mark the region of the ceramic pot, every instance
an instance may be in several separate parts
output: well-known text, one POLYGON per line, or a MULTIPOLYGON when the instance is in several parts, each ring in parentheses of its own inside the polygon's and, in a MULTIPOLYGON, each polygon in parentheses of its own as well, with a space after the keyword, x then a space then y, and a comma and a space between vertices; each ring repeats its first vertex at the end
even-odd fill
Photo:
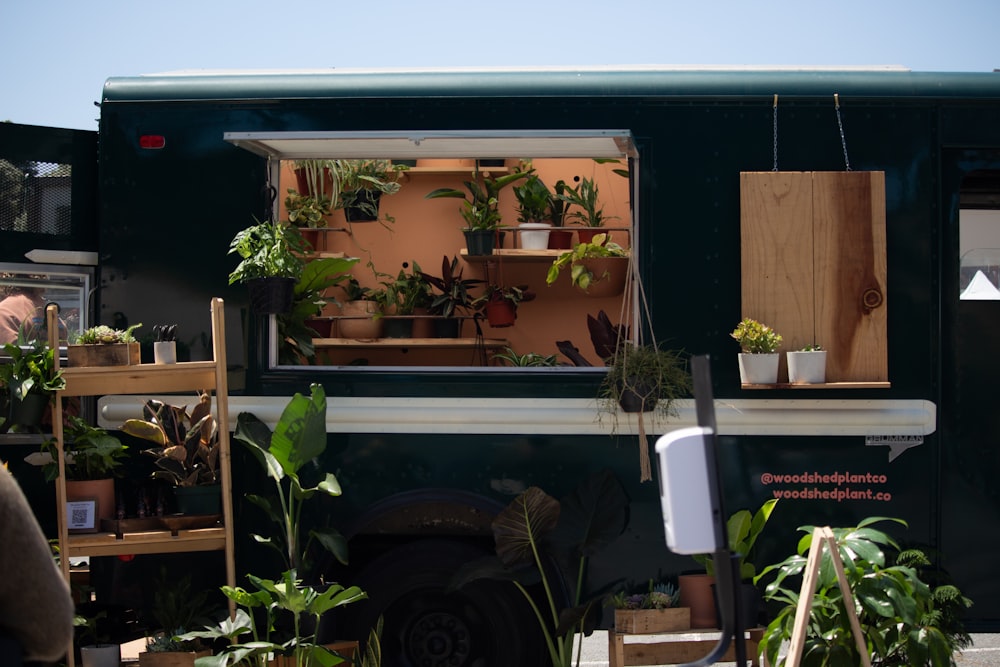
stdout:
POLYGON ((84 646, 80 647, 81 659, 83 667, 120 667, 121 658, 120 645, 116 644, 97 644, 99 645, 84 646))
POLYGON ((709 628, 716 627, 717 619, 713 587, 714 577, 704 573, 698 574, 683 574, 678 576, 678 586, 680 594, 680 605, 691 609, 691 628, 709 628))
POLYGON ((374 315, 378 313, 378 305, 372 301, 363 300, 345 302, 340 310, 345 317, 339 321, 339 330, 341 337, 362 340, 382 338, 384 327, 384 318, 375 319, 374 315))
POLYGON ((827 353, 824 349, 817 351, 787 351, 787 358, 789 382, 793 384, 821 384, 826 382, 826 357, 827 353))
POLYGON ((466 241, 467 255, 474 256, 492 255, 497 245, 497 232, 493 230, 463 229, 466 241))
POLYGON ((174 364, 177 362, 176 341, 157 341, 153 343, 154 360, 154 364, 174 364))
POLYGON ((624 412, 629 413, 650 412, 654 410, 658 401, 655 387, 641 381, 637 381, 633 378, 629 378, 628 387, 622 386, 619 387, 619 404, 624 412))
POLYGON ((550 226, 544 223, 522 223, 519 225, 520 233, 521 248, 528 250, 532 250, 547 249, 550 232, 550 226))
POLYGON ((739 353, 738 357, 739 363, 741 383, 746 384, 777 384, 779 353, 760 354, 739 353))

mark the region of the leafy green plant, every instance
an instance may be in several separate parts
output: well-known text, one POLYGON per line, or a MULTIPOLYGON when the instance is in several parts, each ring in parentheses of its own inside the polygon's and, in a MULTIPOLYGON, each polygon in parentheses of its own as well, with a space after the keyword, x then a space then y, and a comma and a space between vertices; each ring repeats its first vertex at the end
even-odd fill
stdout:
POLYGON ((288 189, 285 204, 286 213, 289 223, 300 228, 326 228, 327 222, 325 216, 332 214, 332 203, 329 197, 305 195, 299 193, 293 189, 288 189))
POLYGON ((111 344, 118 344, 136 342, 134 331, 143 325, 140 323, 130 326, 125 329, 116 329, 106 325, 99 325, 85 329, 77 335, 74 342, 77 344, 88 345, 111 344))
POLYGON ((219 454, 218 425, 211 413, 211 396, 206 392, 200 394, 198 403, 188 415, 186 408, 169 405, 157 399, 147 399, 142 411, 144 419, 130 419, 125 421, 121 428, 122 433, 155 443, 157 448, 143 450, 143 454, 155 457, 158 469, 152 473, 152 478, 165 480, 175 487, 187 487, 214 484, 218 482, 218 462, 219 454))
POLYGON ((568 218, 586 227, 602 227, 606 221, 617 219, 613 216, 609 217, 604 215, 603 207, 600 203, 598 187, 593 179, 583 178, 575 188, 566 189, 559 197, 572 206, 576 206, 580 210, 573 210, 568 213, 568 218))
POLYGON ((584 290, 588 289, 592 283, 602 280, 605 276, 595 276, 583 260, 594 258, 619 257, 625 258, 629 257, 629 250, 612 241, 610 234, 601 233, 595 235, 591 242, 582 242, 575 245, 571 251, 561 253, 549 268, 546 277, 546 282, 549 286, 557 280, 562 270, 569 268, 572 284, 584 290))
POLYGON ((295 227, 274 222, 255 222, 255 224, 238 232, 231 242, 228 254, 236 254, 242 259, 229 276, 229 283, 246 282, 253 279, 275 277, 298 278, 303 269, 304 261, 300 256, 307 251, 305 242, 295 227))
MULTIPOLYGON (((66 415, 64 430, 66 444, 65 451, 65 469, 66 479, 80 481, 104 479, 119 475, 122 471, 127 448, 119 439, 100 427, 92 426, 83 419, 72 415, 66 415)), ((38 458, 33 455, 29 462, 42 461, 42 471, 47 481, 54 481, 58 476, 57 454, 56 443, 53 438, 42 443, 38 458)))
POLYGON ((742 353, 763 354, 776 352, 782 341, 782 336, 769 327, 751 318, 744 318, 737 326, 730 336, 739 342, 742 353))
POLYGON ((801 351, 807 351, 805 352, 816 351, 823 351, 822 345, 817 344, 810 344, 803 347, 801 351))
POLYGON ((487 303, 492 302, 506 301, 516 306, 523 302, 528 302, 534 300, 538 295, 526 285, 520 285, 512 286, 506 285, 488 284, 483 292, 480 296, 473 300, 473 306, 476 310, 482 307, 487 303))
POLYGON ((462 568, 452 580, 451 587, 457 589, 472 581, 487 578, 511 581, 523 595, 533 610, 544 637, 552 667, 569 667, 572 663, 574 638, 577 631, 588 635, 595 629, 602 596, 585 592, 584 583, 588 557, 599 552, 618 537, 627 527, 629 500, 620 482, 610 471, 605 470, 588 477, 568 496, 559 501, 537 487, 530 487, 511 502, 491 523, 496 547, 496 556, 473 562, 462 568), (569 607, 561 606, 555 593, 552 567, 557 567, 564 580, 575 585, 569 607), (539 603, 526 588, 528 581, 540 581, 545 597, 539 603))
POLYGON ((176 638, 187 630, 208 624, 215 609, 209 602, 209 592, 205 590, 193 590, 191 574, 179 575, 172 573, 165 567, 161 567, 154 583, 153 603, 150 611, 160 631, 147 642, 146 650, 152 652, 201 651, 204 647, 200 640, 185 641, 176 638))
POLYGON ((196 659, 196 667, 225 667, 229 665, 247 664, 265 667, 271 655, 293 656, 296 667, 327 667, 344 662, 344 658, 332 650, 316 643, 315 633, 306 632, 305 627, 319 628, 319 619, 324 613, 368 597, 356 585, 346 588, 338 584, 330 584, 322 591, 302 584, 294 569, 283 573, 279 580, 272 580, 246 575, 256 591, 249 591, 239 587, 222 586, 222 592, 240 606, 233 619, 227 618, 216 626, 186 633, 177 638, 182 640, 205 639, 215 641, 223 638, 231 643, 219 654, 196 659), (292 637, 280 643, 273 641, 272 632, 276 620, 282 615, 291 617, 292 637), (241 642, 239 638, 248 634, 252 636, 250 641, 241 642), (258 612, 264 614, 263 622, 258 622, 255 617, 258 612))
MULTIPOLYGON (((737 511, 730 516, 727 522, 727 531, 730 551, 738 560, 741 581, 748 582, 753 580, 756 575, 756 566, 750 559, 756 542, 767 523, 777 503, 777 499, 768 499, 754 514, 745 509, 737 511)), ((699 554, 691 557, 705 568, 707 574, 714 576, 714 562, 711 554, 699 554)))
POLYGON ((513 187, 513 192, 518 203, 517 209, 519 222, 530 223, 537 223, 544 222, 550 219, 550 207, 552 199, 552 194, 548 187, 536 174, 530 172, 524 182, 513 187))
POLYGON ((54 352, 43 339, 37 339, 23 347, 15 343, 8 343, 3 346, 4 351, 11 361, 7 363, 0 363, 0 385, 6 386, 12 396, 23 401, 28 394, 50 395, 65 388, 65 380, 61 371, 56 372, 54 352))
MULTIPOLYGON (((903 520, 872 516, 853 527, 832 529, 872 665, 879 667, 912 665, 949 667, 955 664, 954 652, 972 644, 962 625, 959 614, 972 604, 954 585, 946 584, 932 587, 921 578, 918 567, 928 562, 920 550, 909 550, 898 554, 894 562, 884 554, 887 549, 899 552, 898 544, 884 532, 874 527, 878 522, 891 521, 907 526, 903 520)), ((843 596, 829 551, 824 550, 811 603, 801 664, 805 666, 855 666, 860 662, 843 596)), ((770 664, 780 667, 786 663, 778 655, 783 643, 791 639, 801 586, 790 587, 805 572, 814 526, 805 526, 798 529, 806 534, 799 542, 796 554, 763 570, 755 582, 771 574, 776 576, 765 588, 765 599, 782 606, 764 633, 761 646, 770 664)))
POLYGON ((234 438, 248 448, 274 483, 275 499, 249 493, 247 499, 263 509, 277 529, 273 538, 253 534, 255 540, 276 550, 283 558, 289 570, 308 571, 310 564, 308 557, 311 544, 315 541, 343 564, 347 564, 347 542, 336 529, 317 527, 310 529, 305 544, 301 540, 303 507, 308 500, 319 494, 335 497, 341 495, 340 484, 332 473, 321 473, 321 480, 314 486, 304 486, 300 473, 303 467, 322 455, 326 448, 326 397, 322 385, 312 383, 310 398, 296 393, 285 407, 273 431, 253 413, 243 412, 238 415, 234 438))
POLYGON ((650 578, 646 592, 630 593, 623 591, 616 592, 610 599, 611 605, 616 609, 634 610, 641 609, 665 609, 678 607, 680 598, 680 590, 671 582, 656 583, 650 578))
POLYGON ((279 314, 276 318, 278 330, 279 347, 278 351, 280 364, 296 364, 304 360, 311 363, 315 360, 315 350, 312 340, 315 332, 306 325, 307 319, 320 315, 328 300, 323 296, 328 288, 347 282, 351 277, 347 273, 359 259, 355 258, 317 258, 306 263, 299 278, 294 287, 291 307, 288 313, 279 314))
POLYGON ((690 394, 692 385, 685 358, 681 352, 651 345, 638 345, 622 340, 613 355, 605 360, 608 370, 600 385, 599 396, 609 411, 616 412, 625 392, 631 392, 641 399, 651 410, 654 405, 665 415, 672 414, 674 401, 690 394))
POLYGON ((424 276, 418 263, 412 260, 412 271, 401 268, 397 276, 381 283, 384 289, 384 305, 387 313, 393 312, 398 315, 412 315, 417 308, 429 308, 433 300, 431 284, 424 276))
POLYGON ((454 188, 440 188, 425 195, 425 199, 446 198, 464 199, 460 212, 469 229, 478 230, 495 230, 500 225, 501 217, 499 210, 499 195, 504 188, 528 176, 528 172, 520 171, 499 176, 481 173, 477 167, 472 180, 464 181, 468 194, 454 188))
POLYGON ((559 365, 557 355, 543 355, 539 353, 529 352, 522 354, 517 354, 512 348, 508 346, 501 352, 494 355, 494 358, 505 363, 505 365, 516 367, 553 367, 559 365))
MULTIPOLYGON (((395 165, 388 159, 343 159, 336 161, 339 180, 341 206, 346 210, 353 209, 360 212, 365 219, 374 220, 379 219, 379 202, 381 195, 393 195, 401 189, 399 178, 400 173, 409 168, 403 165, 395 165)), ((387 222, 395 222, 390 216, 386 216, 387 222)))
POLYGON ((469 291, 485 282, 480 279, 463 279, 463 270, 459 268, 459 261, 457 256, 452 258, 450 262, 445 254, 442 261, 442 275, 438 277, 420 271, 419 274, 438 291, 433 297, 428 310, 433 314, 445 317, 454 317, 462 312, 475 311, 475 298, 469 291))

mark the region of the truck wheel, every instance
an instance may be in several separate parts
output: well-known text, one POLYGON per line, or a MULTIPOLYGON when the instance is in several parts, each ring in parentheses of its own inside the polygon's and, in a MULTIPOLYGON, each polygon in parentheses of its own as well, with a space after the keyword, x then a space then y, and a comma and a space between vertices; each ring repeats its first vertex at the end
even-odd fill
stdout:
MULTIPOLYGON (((368 600, 358 603, 354 635, 363 640, 379 615, 384 617, 382 644, 384 667, 485 667, 517 665, 528 666, 544 664, 543 640, 536 617, 522 595, 511 582, 484 580, 472 583, 455 592, 447 592, 450 579, 464 563, 487 556, 489 552, 459 541, 437 539, 416 541, 393 549, 368 564, 354 583, 368 594, 368 600)), ((351 609, 345 609, 347 617, 353 615, 351 609)))

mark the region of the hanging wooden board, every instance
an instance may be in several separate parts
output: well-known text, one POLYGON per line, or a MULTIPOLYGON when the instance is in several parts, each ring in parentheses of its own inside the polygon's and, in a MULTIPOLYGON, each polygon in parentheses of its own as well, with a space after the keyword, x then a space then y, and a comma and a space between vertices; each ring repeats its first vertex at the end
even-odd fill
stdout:
MULTIPOLYGON (((782 351, 795 350, 816 342, 827 349, 827 382, 888 382, 887 342, 885 207, 884 172, 742 172, 741 177, 741 207, 742 317, 751 317, 771 326, 784 337, 782 351)), ((788 376, 783 361, 779 377, 782 382, 788 376)))

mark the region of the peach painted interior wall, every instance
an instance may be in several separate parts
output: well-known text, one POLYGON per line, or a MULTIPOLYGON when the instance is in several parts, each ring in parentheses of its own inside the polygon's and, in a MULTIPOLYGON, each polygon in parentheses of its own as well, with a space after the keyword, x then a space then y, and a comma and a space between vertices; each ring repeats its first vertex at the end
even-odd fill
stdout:
MULTIPOLYGON (((426 194, 442 186, 466 191, 461 182, 472 177, 473 161, 420 161, 419 166, 449 167, 458 170, 450 173, 415 172, 403 174, 399 193, 381 199, 381 213, 395 218, 395 224, 352 223, 350 234, 338 230, 325 233, 326 251, 342 252, 347 256, 360 258, 352 273, 362 285, 375 287, 381 279, 374 272, 397 275, 402 267, 410 271, 415 261, 425 273, 440 276, 443 256, 450 260, 465 247, 460 199, 425 199, 426 194)), ((514 285, 526 284, 538 294, 535 300, 519 304, 516 324, 511 327, 491 329, 484 319, 482 325, 485 338, 507 340, 516 353, 558 354, 556 340, 570 340, 593 365, 602 365, 594 353, 586 323, 586 315, 604 309, 615 323, 621 319, 623 297, 594 298, 571 286, 565 271, 555 285, 547 286, 544 279, 552 260, 528 262, 499 261, 495 267, 461 259, 465 278, 482 278, 514 285)), ((611 171, 624 165, 600 164, 590 159, 539 159, 532 162, 540 178, 551 188, 561 178, 573 187, 582 178, 595 179, 609 227, 630 227, 628 179, 611 171)), ((369 365, 478 365, 473 351, 413 348, 327 350, 323 363, 342 364, 365 358, 369 365)), ((510 186, 501 192, 500 205, 504 226, 517 226, 516 199, 510 186)), ((291 161, 282 164, 279 194, 281 219, 286 219, 283 202, 287 189, 296 187, 291 161)), ((328 220, 329 228, 346 228, 342 209, 328 220)), ((611 231, 614 242, 629 246, 628 231, 611 231)), ((472 321, 465 321, 462 336, 474 337, 472 321)), ((512 249, 516 234, 508 231, 503 245, 512 249)), ((323 313, 336 316, 340 309, 331 302, 323 313)), ((335 287, 330 295, 342 299, 342 291, 335 287)), ((568 223, 566 229, 579 230, 579 224, 568 223)), ((569 362, 560 353, 559 362, 569 362)))

